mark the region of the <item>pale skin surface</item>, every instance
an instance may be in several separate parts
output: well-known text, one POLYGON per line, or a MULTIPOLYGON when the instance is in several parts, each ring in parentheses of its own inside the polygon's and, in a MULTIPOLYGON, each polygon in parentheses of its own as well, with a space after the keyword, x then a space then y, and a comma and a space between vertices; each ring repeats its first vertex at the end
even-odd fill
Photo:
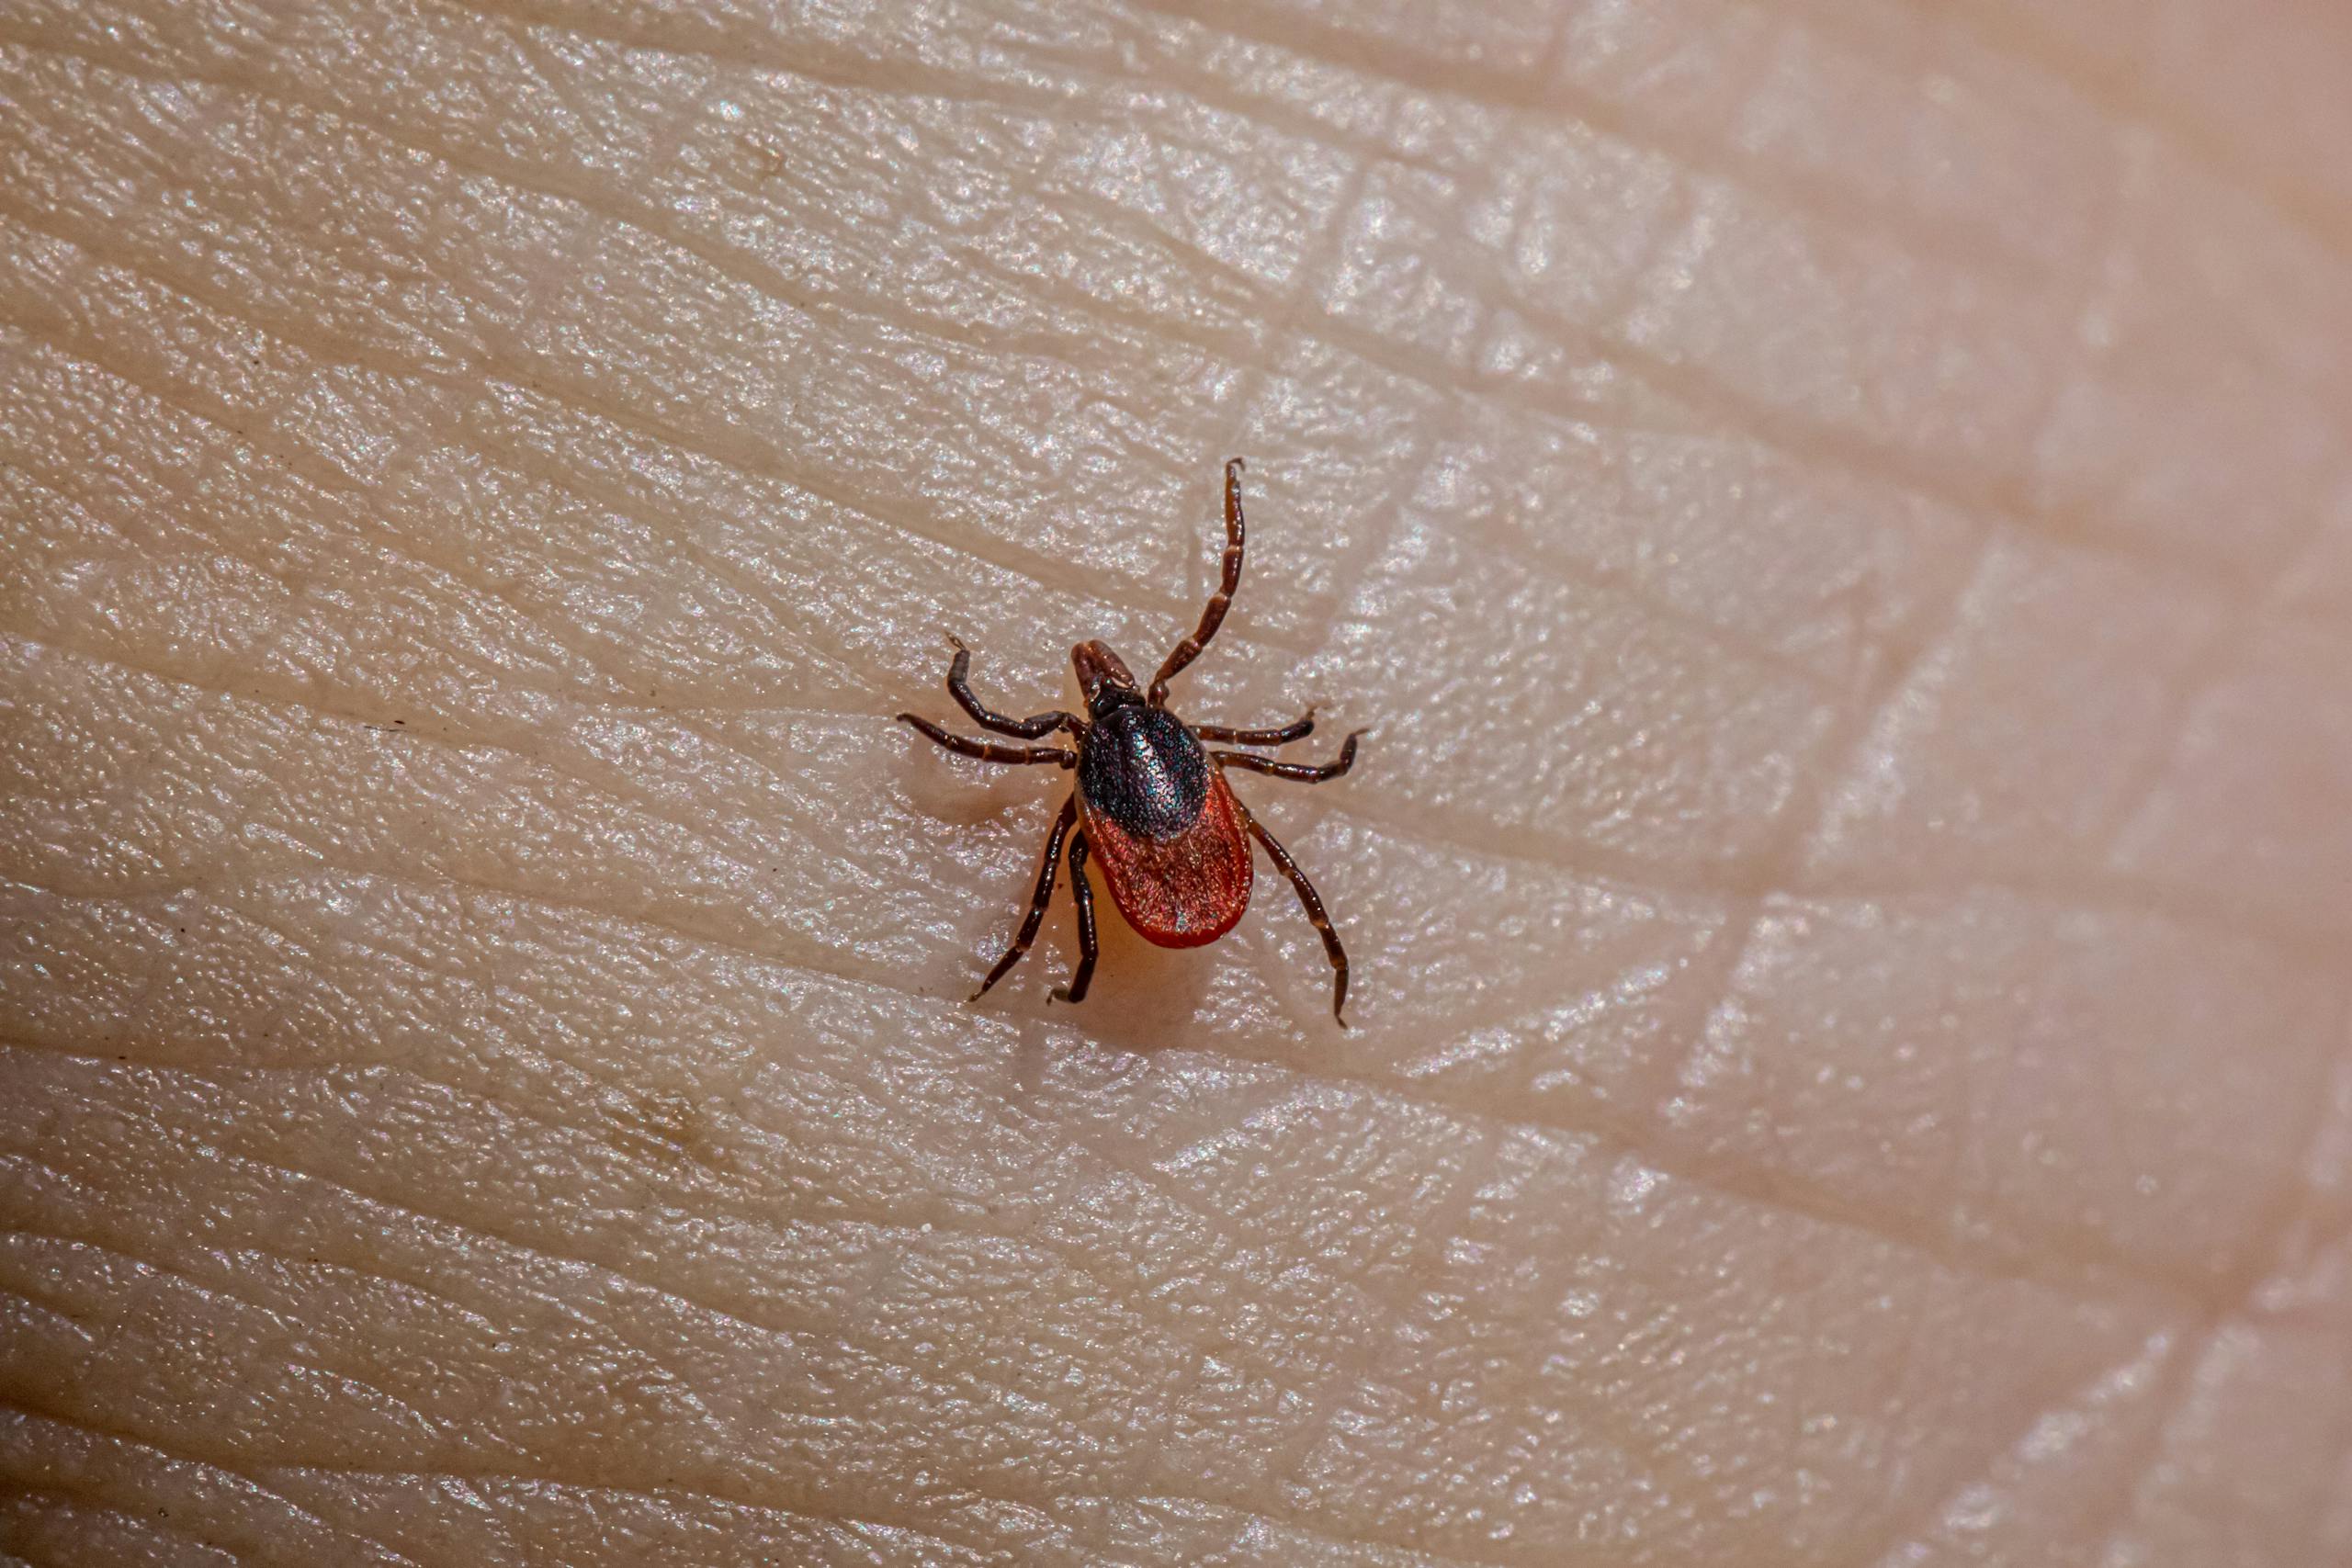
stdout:
POLYGON ((2352 1553, 2352 24, 2335 4, 1807 3, 868 7, 8 3, 0 45, 0 1561, 44 1563, 2322 1563, 2352 1553), (1068 645, 1102 635, 1148 671, 1208 590, 1221 458, 1250 457, 1251 574, 1179 709, 1231 724, 1325 712, 1300 761, 1373 729, 1347 780, 1237 785, 1317 877, 1355 958, 1351 1033, 1332 1027, 1321 951, 1275 878, 1232 938, 1189 954, 1148 949, 1110 912, 1092 998, 1048 1006, 1075 953, 1066 901, 1030 960, 978 1008, 961 999, 1013 929, 1066 776, 950 760, 888 716, 957 716, 938 683, 956 631, 999 708, 1066 705, 1068 645))

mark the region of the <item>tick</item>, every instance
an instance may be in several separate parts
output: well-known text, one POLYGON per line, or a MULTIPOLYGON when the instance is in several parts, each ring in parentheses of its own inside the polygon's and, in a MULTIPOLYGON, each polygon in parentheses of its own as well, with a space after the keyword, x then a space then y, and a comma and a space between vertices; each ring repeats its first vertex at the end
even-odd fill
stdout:
POLYGON ((958 641, 945 681, 949 694, 980 728, 1030 741, 1067 730, 1073 745, 1012 746, 960 736, 912 713, 897 716, 939 745, 962 756, 1004 764, 1051 764, 1077 776, 1049 833, 1034 896, 1012 942, 972 996, 975 1001, 1006 975, 1029 950, 1050 904, 1066 843, 1081 955, 1068 985, 1051 995, 1076 1003, 1087 994, 1099 953, 1087 861, 1095 859, 1118 910, 1140 935, 1158 945, 1181 948, 1208 944, 1232 929, 1247 908, 1253 882, 1252 837, 1290 882, 1335 971, 1333 1014, 1341 1026, 1350 967, 1340 941, 1308 876, 1227 786, 1227 771, 1240 769, 1301 783, 1318 783, 1346 773, 1354 762, 1360 731, 1347 736, 1335 761, 1322 765, 1292 764, 1248 751, 1208 750, 1204 741, 1272 750, 1312 733, 1313 711, 1288 725, 1258 728, 1188 724, 1167 707, 1170 682, 1199 656, 1218 631, 1240 581, 1246 543, 1238 457, 1225 465, 1225 545, 1221 579, 1193 633, 1176 645, 1143 691, 1120 657, 1100 639, 1077 644, 1070 654, 1088 710, 1083 717, 1059 709, 1016 720, 983 706, 968 684, 970 652, 958 641))

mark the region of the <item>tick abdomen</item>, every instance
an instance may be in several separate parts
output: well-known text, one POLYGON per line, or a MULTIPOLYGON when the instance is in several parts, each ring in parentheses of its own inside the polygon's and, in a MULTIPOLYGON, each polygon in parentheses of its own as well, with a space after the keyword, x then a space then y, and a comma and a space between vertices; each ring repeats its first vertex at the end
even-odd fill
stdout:
POLYGON ((1186 726, 1169 712, 1133 702, 1114 707, 1094 720, 1082 746, 1077 777, 1088 808, 1136 838, 1159 841, 1182 835, 1198 820, 1208 791, 1208 764, 1201 745, 1186 726))

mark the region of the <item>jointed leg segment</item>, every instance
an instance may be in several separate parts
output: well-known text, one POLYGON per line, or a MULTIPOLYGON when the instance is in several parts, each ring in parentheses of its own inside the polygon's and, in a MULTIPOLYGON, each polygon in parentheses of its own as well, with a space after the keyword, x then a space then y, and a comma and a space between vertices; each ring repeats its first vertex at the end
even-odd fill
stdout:
POLYGON ((1077 805, 1075 794, 1065 800, 1048 838, 1038 881, 1029 908, 1012 942, 990 970, 970 999, 978 1000, 1020 961, 1034 941, 1052 897, 1065 840, 1076 820, 1077 805))
POLYGON ((1328 956, 1336 972, 1333 1015, 1342 1028, 1348 1027, 1342 1014, 1349 977, 1349 966, 1344 949, 1312 884, 1282 844, 1245 810, 1244 815, 1249 829, 1291 883, 1306 914, 1323 940, 1328 956))
POLYGON ((1240 581, 1245 544, 1245 528, 1238 478, 1246 464, 1237 457, 1226 464, 1225 513, 1227 543, 1223 557, 1220 585, 1208 601, 1195 631, 1171 650, 1151 683, 1146 698, 1149 707, 1163 706, 1170 681, 1196 659, 1218 630, 1240 581))
POLYGON ((1069 861, 1081 954, 1069 986, 1052 991, 1055 999, 1074 1003, 1085 999, 1099 953, 1091 890, 1083 870, 1090 848, 1082 829, 1069 841, 1069 861))
POLYGON ((1195 734, 1204 740, 1250 746, 1280 746, 1304 738, 1313 731, 1315 716, 1311 708, 1306 715, 1285 726, 1262 728, 1238 728, 1207 724, 1193 726, 1195 734))
POLYGON ((1077 753, 1057 746, 1027 747, 1009 746, 959 736, 920 716, 901 713, 897 718, 913 727, 934 742, 957 754, 987 761, 1012 764, 1032 764, 1053 763, 1067 770, 1077 766, 1077 753))
POLYGON ((1312 765, 1283 762, 1248 753, 1217 750, 1211 753, 1221 765, 1238 767, 1294 782, 1318 783, 1342 775, 1350 770, 1355 759, 1360 731, 1347 736, 1338 758, 1329 764, 1312 765))
POLYGON ((946 680, 947 690, 959 705, 980 727, 1001 734, 1033 739, 1062 728, 1076 734, 1083 732, 1083 721, 1063 710, 1053 710, 1023 719, 1013 719, 988 709, 974 694, 967 681, 971 654, 961 641, 951 635, 948 639, 956 650, 946 680))

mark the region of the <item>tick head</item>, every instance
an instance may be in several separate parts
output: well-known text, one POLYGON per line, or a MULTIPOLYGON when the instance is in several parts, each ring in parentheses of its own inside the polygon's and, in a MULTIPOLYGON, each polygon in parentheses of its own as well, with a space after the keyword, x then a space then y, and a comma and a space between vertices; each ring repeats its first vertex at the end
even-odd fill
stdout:
POLYGON ((1134 678, 1121 658, 1101 640, 1091 640, 1072 648, 1073 664, 1091 717, 1099 718, 1114 707, 1142 701, 1134 678))

